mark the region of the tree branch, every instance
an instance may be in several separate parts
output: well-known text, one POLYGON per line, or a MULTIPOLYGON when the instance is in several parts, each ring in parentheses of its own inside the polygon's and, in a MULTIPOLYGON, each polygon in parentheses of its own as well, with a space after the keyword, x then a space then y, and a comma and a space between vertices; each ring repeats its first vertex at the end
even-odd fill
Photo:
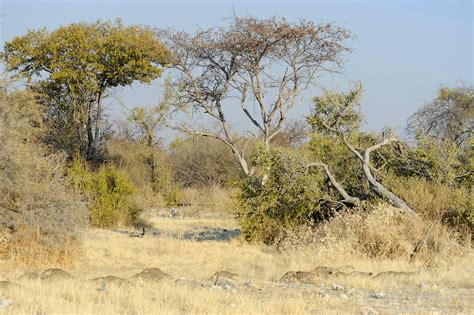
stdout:
POLYGON ((349 195, 342 186, 335 178, 329 169, 328 165, 324 163, 320 162, 314 162, 305 165, 306 168, 317 167, 319 167, 323 169, 332 185, 340 194, 344 199, 343 202, 348 203, 353 205, 357 205, 360 203, 360 199, 349 195))
POLYGON ((418 218, 416 212, 411 208, 400 198, 394 194, 375 179, 371 172, 370 159, 370 154, 375 151, 384 146, 390 145, 391 142, 396 142, 400 141, 396 138, 391 137, 383 140, 383 141, 366 149, 364 152, 363 161, 363 170, 366 177, 369 183, 372 188, 379 196, 388 200, 396 207, 400 209, 409 216, 413 218, 418 218))

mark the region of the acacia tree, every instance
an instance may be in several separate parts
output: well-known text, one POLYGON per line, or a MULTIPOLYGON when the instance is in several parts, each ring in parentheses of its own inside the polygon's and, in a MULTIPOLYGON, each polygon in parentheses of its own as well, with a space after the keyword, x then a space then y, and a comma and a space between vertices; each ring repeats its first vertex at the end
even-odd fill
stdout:
POLYGON ((213 28, 192 34, 171 30, 163 31, 165 42, 173 53, 172 67, 177 70, 175 85, 179 88, 178 92, 180 103, 191 105, 195 110, 205 114, 216 121, 220 130, 216 132, 210 132, 186 125, 175 126, 180 130, 192 134, 217 138, 229 146, 246 176, 253 174, 244 156, 245 147, 239 146, 238 139, 231 127, 225 108, 234 104, 231 99, 238 99, 243 113, 257 131, 255 136, 262 139, 265 149, 269 148, 272 140, 280 130, 289 110, 296 105, 301 92, 314 84, 316 76, 324 72, 336 72, 340 70, 342 62, 342 54, 351 50, 344 43, 352 36, 348 30, 329 23, 319 24, 303 20, 298 23, 291 23, 283 18, 258 19, 253 17, 242 18, 233 17, 229 26, 213 28), (257 110, 252 109, 252 103, 257 110))
POLYGON ((13 71, 23 75, 30 79, 34 77, 40 80, 37 88, 44 96, 42 100, 47 106, 50 117, 59 124, 63 123, 75 130, 81 153, 92 159, 96 157, 99 147, 103 109, 103 102, 112 88, 131 85, 135 81, 148 83, 162 74, 162 68, 167 62, 169 53, 158 39, 158 34, 150 28, 137 25, 125 26, 118 20, 114 22, 74 23, 49 32, 45 29, 30 31, 25 35, 17 37, 5 44, 2 56, 8 71, 13 71))
MULTIPOLYGON (((314 98, 314 106, 308 119, 315 131, 326 133, 339 138, 355 157, 361 162, 364 175, 368 182, 371 189, 379 196, 386 199, 396 207, 400 209, 409 216, 416 218, 417 216, 416 212, 412 209, 401 199, 383 185, 373 174, 377 171, 371 164, 371 154, 383 147, 393 145, 391 144, 400 145, 400 141, 389 130, 383 133, 381 141, 363 150, 358 149, 352 144, 351 140, 359 130, 362 120, 362 115, 360 112, 360 100, 362 93, 362 86, 359 86, 348 93, 337 93, 326 90, 323 96, 314 98)), ((327 175, 330 182, 338 191, 344 199, 343 201, 352 204, 357 204, 360 200, 356 197, 350 196, 336 179, 326 164, 318 161, 307 164, 307 167, 321 167, 327 175)))
POLYGON ((437 98, 426 104, 409 118, 407 130, 410 134, 415 135, 434 137, 443 140, 450 140, 461 146, 465 144, 474 131, 474 86, 468 87, 450 88, 444 87, 439 90, 437 98))

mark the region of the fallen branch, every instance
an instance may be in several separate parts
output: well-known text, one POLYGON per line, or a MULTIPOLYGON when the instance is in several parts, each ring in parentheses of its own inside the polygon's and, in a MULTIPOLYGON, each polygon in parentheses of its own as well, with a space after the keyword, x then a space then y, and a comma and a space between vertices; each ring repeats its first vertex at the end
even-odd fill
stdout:
POLYGON ((396 142, 400 141, 396 138, 388 138, 377 144, 370 147, 364 151, 363 160, 363 170, 366 177, 369 183, 371 188, 381 197, 386 199, 392 204, 414 219, 417 219, 418 217, 415 211, 404 201, 389 190, 378 181, 376 180, 371 171, 370 158, 370 154, 375 151, 384 146, 388 145, 392 142, 396 142))
POLYGON ((341 185, 337 181, 333 175, 330 171, 328 165, 324 163, 320 162, 314 162, 305 165, 306 168, 317 167, 319 167, 323 169, 331 183, 341 195, 344 199, 342 202, 349 203, 347 204, 357 205, 360 203, 360 199, 355 197, 350 196, 341 185))
POLYGON ((410 256, 410 262, 413 261, 416 255, 421 249, 422 247, 425 243, 430 233, 436 222, 433 222, 429 227, 422 237, 417 243, 413 251, 410 256))

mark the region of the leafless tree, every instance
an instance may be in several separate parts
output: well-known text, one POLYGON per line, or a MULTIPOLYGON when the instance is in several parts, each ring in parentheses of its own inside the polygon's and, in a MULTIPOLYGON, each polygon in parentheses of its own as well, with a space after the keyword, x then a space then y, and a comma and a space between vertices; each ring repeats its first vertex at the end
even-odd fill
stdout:
POLYGON ((273 145, 287 147, 297 147, 302 145, 307 140, 308 134, 308 126, 305 120, 301 119, 298 120, 294 119, 289 119, 284 124, 277 135, 273 139, 273 145))
POLYGON ((426 104, 416 112, 409 118, 407 129, 408 133, 413 135, 432 136, 443 140, 446 139, 453 141, 459 145, 463 145, 466 141, 474 132, 474 86, 469 87, 449 88, 441 88, 436 99, 426 104))
POLYGON ((319 24, 303 20, 298 23, 291 23, 283 18, 273 18, 261 20, 253 17, 240 18, 234 16, 227 27, 212 28, 192 34, 171 30, 163 31, 163 39, 175 56, 171 66, 178 72, 174 83, 179 89, 179 102, 191 105, 195 110, 205 113, 219 123, 220 132, 208 132, 189 125, 181 125, 176 128, 191 134, 217 138, 230 147, 245 174, 249 176, 252 172, 245 158, 245 148, 238 145, 237 136, 233 131, 224 107, 233 105, 232 98, 237 99, 243 112, 252 126, 259 131, 254 135, 262 140, 266 149, 270 148, 272 140, 280 130, 289 110, 298 103, 298 96, 315 82, 315 78, 323 72, 336 72, 341 69, 343 53, 351 51, 344 43, 351 38, 351 33, 347 30, 329 23, 319 24))

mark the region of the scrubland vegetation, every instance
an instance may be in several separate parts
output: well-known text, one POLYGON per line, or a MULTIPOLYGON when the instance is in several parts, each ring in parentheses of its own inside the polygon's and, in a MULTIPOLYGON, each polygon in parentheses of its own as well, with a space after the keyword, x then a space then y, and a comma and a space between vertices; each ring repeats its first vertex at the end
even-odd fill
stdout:
MULTIPOLYGON (((304 290, 292 291, 276 284, 288 270, 310 270, 320 265, 351 265, 360 271, 417 271, 415 275, 401 279, 337 278, 338 283, 362 290, 379 290, 390 285, 401 288, 420 283, 472 290, 472 270, 463 269, 472 257, 474 225, 474 94, 471 86, 444 87, 409 118, 405 136, 386 129, 381 135, 363 130, 360 102, 363 91, 361 84, 348 91, 325 91, 310 102, 311 114, 296 121, 287 121, 287 112, 298 104, 298 96, 315 82, 319 71, 338 72, 348 52, 353 35, 341 26, 304 21, 295 24, 276 18, 265 20, 235 17, 228 26, 194 34, 170 30, 157 32, 145 26, 123 26, 119 21, 71 24, 51 32, 34 30, 7 43, 1 56, 8 71, 2 81, 0 115, 0 270, 9 280, 27 270, 61 267, 71 270, 76 279, 71 282, 60 280, 45 299, 36 298, 48 283, 24 280, 10 292, 15 300, 23 302, 6 311, 14 313, 296 313, 340 311, 358 311, 368 302, 359 297, 354 301, 320 295, 309 299, 304 290), (157 297, 155 284, 141 283, 132 290, 112 287, 105 298, 87 279, 112 274, 126 278, 144 268, 157 266, 176 278, 204 280, 218 270, 230 270, 253 284, 235 298, 229 292, 179 286, 168 279, 159 285, 161 294, 157 297), (134 108, 125 120, 109 123, 104 103, 116 88, 137 82, 148 83, 168 72, 173 74, 165 82, 163 97, 154 108, 134 108), (203 226, 242 230, 241 237, 226 243, 189 241, 169 236, 203 226), (239 134, 225 115, 228 99, 238 98, 252 134, 239 134), (177 124, 174 119, 178 112, 197 112, 215 121, 215 127, 177 124), (143 227, 171 233, 162 238, 132 238, 113 232, 122 229, 135 230, 143 227), (160 139, 164 127, 181 132, 166 145, 160 139), (158 216, 172 209, 173 216, 158 216), (261 72, 263 68, 276 70, 270 74, 261 72)), ((469 310, 473 301, 461 301, 461 311, 469 310)))

